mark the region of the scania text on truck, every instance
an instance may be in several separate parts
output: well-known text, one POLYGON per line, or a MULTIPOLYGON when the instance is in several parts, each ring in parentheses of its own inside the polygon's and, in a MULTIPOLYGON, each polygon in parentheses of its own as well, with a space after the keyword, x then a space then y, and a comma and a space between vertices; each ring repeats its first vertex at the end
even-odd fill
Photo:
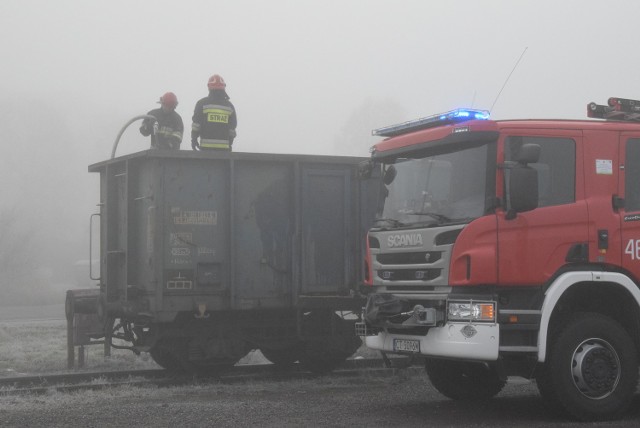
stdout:
POLYGON ((376 130, 373 135, 388 137, 373 147, 371 159, 361 166, 361 176, 380 178, 378 218, 368 233, 364 290, 369 293, 362 321, 355 326, 368 347, 389 354, 407 354, 424 357, 427 374, 435 388, 451 399, 471 400, 489 398, 500 392, 510 375, 534 379, 544 400, 555 409, 581 420, 598 420, 618 417, 628 408, 637 386, 640 334, 640 101, 612 97, 606 105, 588 104, 588 116, 599 120, 490 120, 487 111, 458 110, 376 130))

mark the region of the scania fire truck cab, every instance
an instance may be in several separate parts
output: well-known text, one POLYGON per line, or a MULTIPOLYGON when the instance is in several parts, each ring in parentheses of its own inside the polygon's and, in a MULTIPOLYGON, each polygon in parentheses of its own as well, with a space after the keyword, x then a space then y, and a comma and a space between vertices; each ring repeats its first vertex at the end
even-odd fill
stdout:
POLYGON ((388 137, 373 147, 371 159, 360 169, 363 177, 381 177, 378 218, 368 235, 364 290, 370 294, 357 331, 368 347, 382 352, 423 356, 430 380, 439 391, 453 399, 486 399, 500 392, 509 375, 534 379, 547 404, 583 421, 616 417, 628 407, 637 386, 640 332, 640 101, 611 98, 607 105, 589 104, 588 116, 605 120, 490 120, 488 111, 458 110, 376 130, 373 135, 388 137))

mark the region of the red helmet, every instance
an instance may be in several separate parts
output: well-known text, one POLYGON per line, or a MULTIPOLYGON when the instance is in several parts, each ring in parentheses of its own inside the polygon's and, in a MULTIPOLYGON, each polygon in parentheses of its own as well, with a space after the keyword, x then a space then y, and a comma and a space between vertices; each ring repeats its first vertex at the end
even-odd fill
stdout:
POLYGON ((171 109, 175 109, 178 104, 177 96, 172 92, 168 92, 166 93, 160 97, 160 101, 159 101, 161 105, 171 109))
POLYGON ((215 74, 216 75, 211 76, 208 81, 208 87, 211 91, 213 89, 220 90, 224 90, 226 86, 226 84, 223 78, 219 75, 215 74))

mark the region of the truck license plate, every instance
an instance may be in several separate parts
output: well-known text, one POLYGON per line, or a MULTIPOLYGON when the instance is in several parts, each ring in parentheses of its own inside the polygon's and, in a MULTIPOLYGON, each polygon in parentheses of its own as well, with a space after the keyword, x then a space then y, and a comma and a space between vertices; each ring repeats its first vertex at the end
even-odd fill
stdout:
POLYGON ((403 352, 420 353, 420 342, 416 340, 394 339, 393 345, 394 351, 403 352))

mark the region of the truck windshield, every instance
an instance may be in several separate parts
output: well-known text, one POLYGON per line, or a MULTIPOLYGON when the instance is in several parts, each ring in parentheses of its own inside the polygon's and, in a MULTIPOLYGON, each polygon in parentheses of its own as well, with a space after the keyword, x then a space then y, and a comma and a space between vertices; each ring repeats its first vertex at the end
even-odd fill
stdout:
POLYGON ((394 227, 424 224, 439 224, 468 222, 485 214, 488 209, 486 200, 493 200, 490 195, 494 194, 495 172, 493 166, 489 167, 490 160, 495 158, 488 153, 490 145, 481 145, 452 152, 436 154, 420 158, 398 158, 391 164, 384 164, 386 170, 395 169, 395 177, 386 187, 385 198, 382 198, 381 221, 385 221, 394 227))

